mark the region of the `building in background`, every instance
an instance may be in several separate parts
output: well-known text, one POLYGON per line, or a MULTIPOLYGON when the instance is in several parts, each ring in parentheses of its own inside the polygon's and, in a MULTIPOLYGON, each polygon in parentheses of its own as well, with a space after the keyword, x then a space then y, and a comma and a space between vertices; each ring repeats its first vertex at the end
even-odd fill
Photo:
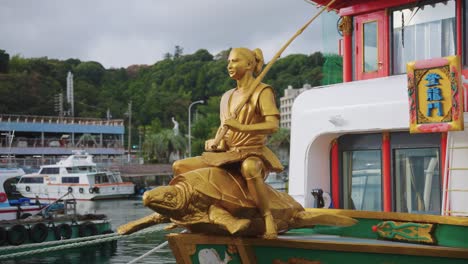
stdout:
POLYGON ((105 119, 62 117, 17 115, 10 115, 0 114, 0 162, 6 163, 13 157, 20 166, 28 166, 37 167, 42 164, 47 163, 55 163, 60 157, 71 155, 73 150, 80 149, 84 150, 93 155, 97 161, 109 159, 117 159, 123 157, 125 151, 123 142, 124 140, 124 120, 120 119, 109 120, 105 119))
POLYGON ((293 88, 290 84, 284 91, 284 96, 280 98, 280 127, 289 129, 291 126, 291 111, 293 103, 296 97, 302 92, 312 88, 313 87, 309 84, 303 84, 305 85, 301 88, 293 88))

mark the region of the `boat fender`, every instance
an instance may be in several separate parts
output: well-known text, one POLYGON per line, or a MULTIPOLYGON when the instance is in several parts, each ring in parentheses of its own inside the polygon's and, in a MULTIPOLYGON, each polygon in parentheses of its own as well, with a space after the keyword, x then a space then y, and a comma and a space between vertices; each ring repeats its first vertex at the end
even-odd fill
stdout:
POLYGON ((28 186, 26 186, 25 189, 28 193, 30 191, 30 187, 28 186))
POLYGON ((68 191, 69 193, 73 193, 73 188, 72 187, 68 187, 68 191))
POLYGON ((55 227, 54 232, 56 240, 69 239, 72 237, 72 227, 69 225, 65 223, 63 223, 55 227))
POLYGON ((33 242, 38 243, 44 242, 46 239, 47 238, 49 229, 48 228, 44 223, 36 223, 30 230, 30 237, 33 242))
POLYGON ((4 227, 0 227, 0 246, 4 245, 7 241, 7 232, 5 228, 4 227))
POLYGON ((33 215, 29 213, 24 213, 22 214, 21 215, 19 219, 25 219, 33 215))
POLYGON ((0 192, 0 203, 2 203, 6 201, 7 200, 7 196, 5 192, 0 192))
POLYGON ((89 189, 89 193, 93 193, 94 192, 92 187, 90 188, 89 189))
POLYGON ((17 224, 10 228, 7 233, 7 239, 10 245, 20 245, 24 243, 27 240, 28 236, 28 232, 26 228, 22 225, 21 224, 17 224))
POLYGON ((84 192, 84 189, 83 188, 79 188, 79 193, 83 194, 82 193, 84 192))
POLYGON ((99 187, 94 187, 93 190, 93 192, 99 194, 99 187))
POLYGON ((98 230, 96 226, 93 222, 83 222, 79 227, 79 236, 82 237, 93 236, 98 234, 98 230))

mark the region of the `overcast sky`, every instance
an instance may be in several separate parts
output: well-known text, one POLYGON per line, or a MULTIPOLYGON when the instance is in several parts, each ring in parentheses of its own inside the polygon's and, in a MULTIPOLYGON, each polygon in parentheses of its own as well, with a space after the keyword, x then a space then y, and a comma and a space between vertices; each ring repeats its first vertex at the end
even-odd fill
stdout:
MULTIPOLYGON (((213 55, 230 47, 262 48, 266 61, 270 60, 275 53, 296 31, 316 13, 319 9, 303 0, 154 0, 1 0, 0 5, 0 48, 12 55, 19 54, 24 57, 46 57, 60 59, 77 58, 84 61, 98 61, 105 67, 126 67, 133 64, 152 64, 161 59, 166 52, 173 53, 175 44, 181 46, 185 54, 190 54, 202 48, 206 49, 213 55)), ((299 53, 308 54, 322 50, 321 35, 321 20, 317 19, 308 29, 293 42, 283 54, 299 53)))

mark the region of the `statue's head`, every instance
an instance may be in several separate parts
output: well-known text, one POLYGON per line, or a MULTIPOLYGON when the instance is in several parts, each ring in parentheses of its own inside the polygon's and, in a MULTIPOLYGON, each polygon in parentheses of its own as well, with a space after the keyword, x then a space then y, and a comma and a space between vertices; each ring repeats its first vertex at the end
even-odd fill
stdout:
POLYGON ((238 80, 242 78, 246 74, 244 73, 250 72, 250 74, 258 75, 261 71, 263 67, 264 62, 262 50, 258 49, 254 49, 253 51, 247 48, 233 48, 230 53, 228 59, 228 65, 227 67, 229 75, 232 79, 238 80))
POLYGON ((143 198, 143 204, 153 210, 159 213, 164 214, 172 211, 179 210, 183 208, 185 204, 185 196, 183 193, 182 189, 180 189, 175 186, 160 186, 144 193, 143 198))

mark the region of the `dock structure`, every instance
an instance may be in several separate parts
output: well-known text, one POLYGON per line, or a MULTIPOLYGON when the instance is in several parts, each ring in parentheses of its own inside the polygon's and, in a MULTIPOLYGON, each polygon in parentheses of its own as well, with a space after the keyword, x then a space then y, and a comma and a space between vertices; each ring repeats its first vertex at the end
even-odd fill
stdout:
POLYGON ((124 142, 124 135, 125 131, 123 119, 114 119, 110 120, 106 119, 47 116, 16 115, 0 114, 0 152, 1 162, 6 162, 6 158, 13 157, 20 160, 25 159, 24 163, 34 163, 38 159, 52 159, 51 162, 58 158, 72 154, 72 150, 80 149, 84 149, 98 159, 121 159, 125 153, 124 142))

